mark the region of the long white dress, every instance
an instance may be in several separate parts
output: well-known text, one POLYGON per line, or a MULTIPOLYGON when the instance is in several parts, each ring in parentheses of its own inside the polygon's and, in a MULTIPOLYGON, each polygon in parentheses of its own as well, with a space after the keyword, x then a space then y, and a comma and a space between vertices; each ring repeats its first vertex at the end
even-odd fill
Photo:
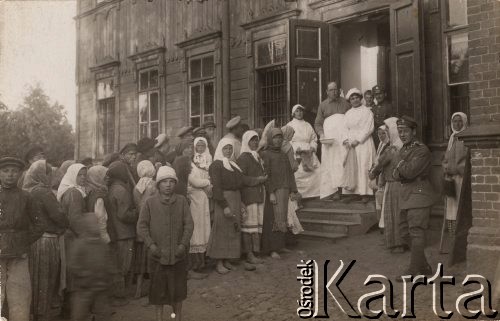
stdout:
POLYGON ((343 173, 344 171, 343 164, 347 151, 347 149, 343 146, 343 142, 347 139, 347 129, 345 125, 345 114, 335 114, 326 118, 323 124, 325 139, 332 139, 332 144, 322 144, 321 180, 320 189, 320 198, 324 198, 329 196, 336 192, 343 184, 343 173))
POLYGON ((357 183, 355 189, 352 191, 343 190, 343 194, 373 195, 373 191, 369 186, 369 180, 368 172, 375 160, 376 151, 371 134, 374 132, 374 118, 373 114, 369 108, 363 105, 362 106, 348 110, 345 115, 345 122, 348 130, 347 134, 349 141, 358 140, 359 144, 355 149, 357 160, 357 183))
POLYGON ((192 170, 188 178, 188 196, 191 202, 190 203, 191 214, 194 222, 194 228, 190 243, 190 253, 204 253, 206 250, 210 234, 210 217, 209 200, 203 188, 204 188, 210 185, 209 175, 208 171, 200 168, 192 163, 192 170))
POLYGON ((293 148, 295 153, 299 150, 313 150, 312 157, 312 165, 314 169, 311 171, 305 171, 302 162, 299 166, 298 169, 295 173, 296 184, 299 193, 305 198, 317 197, 320 196, 320 189, 321 175, 320 168, 321 164, 315 153, 317 149, 317 136, 314 130, 310 124, 303 120, 294 119, 286 125, 293 128, 295 132, 290 142, 293 148))

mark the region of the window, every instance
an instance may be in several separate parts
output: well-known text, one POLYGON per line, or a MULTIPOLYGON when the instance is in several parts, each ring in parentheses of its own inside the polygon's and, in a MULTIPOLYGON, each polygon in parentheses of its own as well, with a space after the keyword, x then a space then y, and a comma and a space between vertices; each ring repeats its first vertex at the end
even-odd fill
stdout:
POLYGON ((285 63, 287 58, 287 47, 286 38, 277 38, 272 40, 267 39, 256 43, 256 64, 257 68, 259 68, 278 64, 285 63))
POLYGON ((115 102, 114 93, 114 84, 112 79, 98 81, 97 87, 98 111, 97 109, 98 120, 97 137, 98 154, 103 155, 114 152, 114 139, 115 121, 114 114, 115 110, 114 106, 115 102))
POLYGON ((289 119, 289 112, 287 106, 287 88, 286 65, 281 65, 273 67, 258 70, 259 102, 259 111, 261 122, 260 126, 264 126, 271 120, 275 119, 276 125, 280 127, 286 124, 289 119))
POLYGON ((139 130, 140 138, 149 137, 156 138, 159 134, 160 109, 159 88, 159 83, 158 70, 153 69, 139 72, 139 92, 138 96, 139 114, 139 130))
POLYGON ((445 15, 444 32, 444 40, 446 44, 446 64, 449 101, 449 110, 450 114, 460 111, 469 114, 469 68, 468 49, 467 0, 449 0, 444 3, 446 3, 444 15, 445 15))
POLYGON ((190 120, 191 126, 196 127, 207 121, 215 121, 214 113, 215 100, 214 57, 212 55, 208 56, 191 58, 189 62, 189 82, 188 86, 189 90, 189 104, 190 120))
POLYGON ((108 98, 99 101, 98 108, 98 116, 99 148, 99 155, 105 155, 114 152, 114 98, 108 98))

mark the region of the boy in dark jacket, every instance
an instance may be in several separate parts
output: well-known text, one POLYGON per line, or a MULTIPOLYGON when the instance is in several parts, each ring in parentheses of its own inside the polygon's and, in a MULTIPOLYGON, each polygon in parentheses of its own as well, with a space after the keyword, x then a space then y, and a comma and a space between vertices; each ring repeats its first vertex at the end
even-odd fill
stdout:
POLYGON ((113 262, 109 247, 101 238, 97 216, 93 213, 85 213, 79 222, 81 232, 70 250, 68 267, 74 278, 74 290, 72 300, 72 321, 86 321, 91 320, 91 313, 95 314, 95 320, 104 320, 108 319, 104 314, 104 303, 106 299, 106 292, 110 285, 112 278, 117 272, 113 262))

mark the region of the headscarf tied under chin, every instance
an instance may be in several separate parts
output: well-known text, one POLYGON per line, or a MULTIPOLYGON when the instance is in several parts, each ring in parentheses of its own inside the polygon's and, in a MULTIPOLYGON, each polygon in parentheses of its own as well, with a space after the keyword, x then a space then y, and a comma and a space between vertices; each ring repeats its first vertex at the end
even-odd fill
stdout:
POLYGON ((221 160, 223 163, 224 168, 230 171, 234 171, 233 167, 237 169, 241 172, 241 168, 233 161, 229 159, 233 156, 232 155, 228 158, 224 156, 222 150, 225 146, 230 145, 233 147, 233 155, 234 153, 234 141, 231 139, 227 138, 223 138, 219 141, 214 157, 214 161, 217 160, 221 160))
POLYGON ((293 127, 286 125, 280 128, 283 133, 283 141, 281 149, 285 154, 288 153, 292 146, 290 143, 295 133, 295 131, 293 127))
POLYGON ((106 183, 105 179, 106 175, 108 169, 101 165, 96 165, 91 167, 88 171, 87 176, 87 185, 89 189, 94 191, 101 195, 106 194, 108 189, 106 183))
POLYGON ((251 150, 250 146, 249 145, 250 140, 255 137, 259 138, 259 136, 257 132, 253 130, 247 130, 243 135, 242 140, 242 144, 241 153, 242 155, 245 151, 251 154, 258 163, 262 164, 261 158, 260 157, 257 151, 251 150))
POLYGON ((30 192, 36 187, 50 187, 51 181, 51 172, 52 172, 51 168, 47 166, 46 160, 38 160, 33 163, 29 168, 24 179, 23 190, 30 192))
POLYGON ((207 171, 212 162, 212 157, 209 151, 207 139, 203 137, 197 137, 194 141, 194 149, 195 153, 193 157, 193 163, 198 167, 207 171), (196 145, 201 141, 205 143, 205 149, 203 153, 200 153, 196 152, 196 145))
POLYGON ((385 125, 381 125, 377 130, 383 130, 386 134, 386 135, 385 139, 380 141, 380 143, 377 148, 376 155, 379 156, 380 156, 385 148, 390 144, 390 135, 388 126, 384 124, 385 125))
POLYGON ((403 143, 399 137, 399 134, 397 128, 397 122, 398 118, 396 117, 391 117, 385 120, 384 119, 384 124, 387 126, 388 130, 388 136, 391 145, 396 147, 399 151, 403 145, 403 143))
POLYGON ((135 188, 139 191, 140 194, 143 194, 147 187, 153 180, 155 176, 156 172, 155 168, 152 162, 148 160, 144 160, 140 162, 139 162, 137 166, 137 170, 139 178, 140 178, 135 188))
POLYGON ((65 192, 71 188, 75 188, 81 193, 83 197, 86 197, 86 193, 84 187, 77 184, 77 176, 81 169, 86 168, 83 164, 75 163, 69 167, 61 182, 57 192, 57 200, 60 201, 65 192))
POLYGON ((448 144, 447 150, 451 150, 453 143, 455 140, 455 135, 465 130, 468 126, 468 118, 465 113, 460 112, 456 112, 452 115, 451 119, 451 123, 452 133, 450 136, 448 144), (463 124, 462 128, 459 130, 455 130, 453 127, 453 118, 456 116, 460 116, 462 120, 463 124))
POLYGON ((267 137, 268 143, 269 148, 275 150, 281 150, 281 147, 283 146, 274 146, 273 142, 273 138, 278 135, 282 135, 283 137, 283 133, 281 129, 279 128, 272 128, 269 132, 267 137))

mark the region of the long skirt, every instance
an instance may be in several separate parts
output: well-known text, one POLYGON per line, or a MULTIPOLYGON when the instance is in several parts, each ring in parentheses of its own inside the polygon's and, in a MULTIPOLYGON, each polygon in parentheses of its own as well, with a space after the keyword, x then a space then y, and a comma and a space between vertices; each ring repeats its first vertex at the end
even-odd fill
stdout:
POLYGON ((260 242, 262 230, 264 214, 264 203, 254 203, 246 206, 246 212, 247 214, 242 223, 241 229, 243 240, 243 253, 256 252, 260 252, 260 242))
POLYGON ((399 198, 399 182, 387 181, 385 186, 384 195, 382 203, 382 211, 381 215, 383 216, 384 233, 386 240, 386 247, 390 249, 396 247, 401 246, 405 243, 402 240, 400 233, 400 211, 398 202, 399 198))
POLYGON ((452 175, 451 177, 455 185, 456 197, 452 197, 446 196, 446 219, 451 221, 456 220, 457 216, 459 202, 460 200, 461 191, 462 187, 463 177, 459 175, 452 175))
POLYGON ((241 254, 241 197, 239 191, 224 191, 223 193, 230 209, 235 216, 229 218, 225 216, 223 212, 225 210, 215 201, 214 216, 214 220, 208 243, 207 252, 208 256, 214 259, 233 259, 240 258, 241 254))
POLYGON ((210 209, 209 200, 205 192, 201 189, 197 189, 190 187, 188 189, 188 194, 190 201, 190 209, 194 224, 193 233, 190 242, 190 246, 189 253, 205 253, 210 235, 210 209))
MULTIPOLYGON (((275 221, 274 206, 270 203, 269 198, 269 193, 266 193, 266 199, 264 209, 263 227, 262 229, 261 252, 266 254, 271 252, 275 252, 285 248, 285 237, 286 233, 278 231, 273 231, 273 226, 275 221)), ((286 203, 286 210, 288 206, 286 203)))
POLYGON ((32 307, 35 320, 50 320, 50 312, 52 300, 57 293, 60 275, 60 262, 61 264, 60 254, 59 239, 57 235, 45 233, 42 237, 35 242, 31 247, 30 256, 30 270, 32 285, 32 307))
POLYGON ((185 259, 172 265, 163 265, 155 261, 151 261, 151 271, 152 269, 150 286, 149 299, 150 304, 155 305, 171 305, 175 303, 179 303, 185 300, 187 296, 187 264, 185 259))
POLYGON ((148 250, 144 242, 136 240, 134 244, 133 270, 134 274, 144 275, 150 272, 149 269, 149 263, 148 250))

